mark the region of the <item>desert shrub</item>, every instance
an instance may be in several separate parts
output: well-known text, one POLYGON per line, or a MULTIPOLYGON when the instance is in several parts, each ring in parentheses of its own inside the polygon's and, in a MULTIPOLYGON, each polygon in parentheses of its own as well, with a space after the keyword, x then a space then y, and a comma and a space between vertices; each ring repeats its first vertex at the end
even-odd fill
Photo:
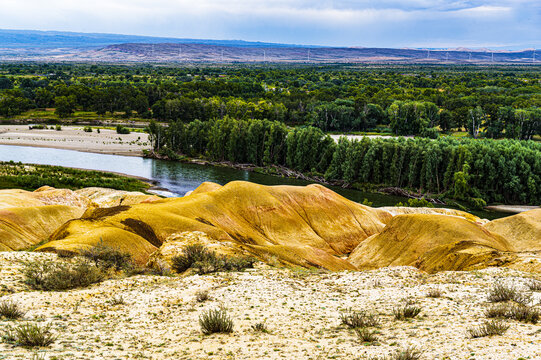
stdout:
POLYGON ((540 316, 540 312, 536 309, 525 305, 519 304, 515 304, 510 306, 508 316, 512 319, 522 322, 524 322, 536 324, 539 320, 540 316))
POLYGON ((261 322, 253 325, 251 327, 254 332, 269 333, 269 331, 267 327, 266 326, 265 322, 261 322))
POLYGON ((348 310, 340 315, 341 323, 346 326, 354 329, 356 328, 375 327, 379 326, 379 319, 375 316, 371 314, 368 314, 363 311, 356 311, 348 310))
POLYGON ((541 291, 541 281, 533 279, 527 284, 528 286, 528 288, 532 291, 541 291))
POLYGON ((500 283, 495 283, 492 287, 489 292, 487 299, 490 302, 496 303, 497 302, 502 302, 513 301, 522 304, 528 304, 531 300, 531 295, 522 293, 517 289, 513 287, 500 283))
POLYGON ((0 318, 3 318, 13 320, 22 318, 25 314, 25 313, 20 307, 18 304, 12 301, 5 300, 1 302, 0 303, 0 318))
POLYGON ((203 334, 207 335, 215 333, 229 333, 233 332, 233 322, 227 314, 226 309, 214 309, 203 313, 199 318, 199 323, 203 334))
POLYGON ((99 243, 87 249, 85 249, 80 252, 81 256, 88 259, 94 263, 96 267, 102 268, 106 270, 113 268, 116 270, 128 269, 132 266, 131 255, 109 246, 105 245, 101 239, 99 243))
POLYGON ((108 302, 111 306, 121 305, 125 305, 125 301, 122 295, 118 295, 111 298, 108 302))
POLYGON ((61 125, 56 125, 55 128, 56 131, 61 131, 62 130, 61 125))
POLYGON ((421 359, 422 353, 422 351, 414 347, 409 347, 404 349, 398 350, 393 354, 390 356, 390 360, 417 360, 421 359))
POLYGON ((516 320, 522 322, 524 322, 536 324, 539 320, 541 314, 539 310, 522 304, 502 304, 500 305, 496 305, 490 308, 485 311, 485 315, 489 318, 504 318, 516 320))
POLYGON ((499 305, 495 305, 485 310, 485 316, 489 318, 506 318, 508 313, 509 307, 507 304, 501 304, 499 305))
POLYGON ((90 284, 101 282, 104 278, 104 273, 100 269, 84 260, 76 259, 72 262, 63 262, 65 261, 54 262, 46 260, 41 260, 24 263, 23 273, 25 277, 25 283, 35 290, 57 291, 89 286, 90 284))
POLYGON ((398 306, 393 309, 393 314, 396 320, 404 320, 415 317, 421 312, 421 308, 415 305, 415 303, 411 301, 407 301, 403 304, 398 306))
POLYGON ((219 256, 215 252, 208 250, 203 244, 193 244, 185 246, 181 255, 173 257, 172 262, 172 269, 179 273, 181 273, 191 268, 200 274, 206 274, 221 271, 239 271, 253 267, 255 260, 251 258, 219 256))
POLYGON ((196 301, 200 303, 203 302, 204 302, 210 299, 209 292, 207 291, 198 291, 196 294, 196 301))
POLYGON ((439 289, 438 289, 432 288, 434 289, 429 289, 426 296, 430 298, 437 298, 441 297, 442 293, 443 292, 439 289))
POLYGON ((42 326, 35 324, 23 324, 16 327, 7 327, 4 331, 3 337, 4 342, 11 343, 18 346, 31 347, 45 347, 50 345, 58 338, 51 331, 51 325, 42 326))
POLYGON ((85 126, 83 129, 84 132, 92 132, 92 128, 89 126, 85 126))
POLYGON ((358 338, 364 343, 376 343, 380 340, 379 339, 377 335, 376 332, 370 330, 366 328, 358 328, 354 330, 358 338))
POLYGON ((468 329, 469 335, 473 338, 477 338, 489 336, 499 335, 503 335, 508 329, 509 325, 500 320, 493 320, 489 321, 486 321, 482 324, 472 328, 468 329))

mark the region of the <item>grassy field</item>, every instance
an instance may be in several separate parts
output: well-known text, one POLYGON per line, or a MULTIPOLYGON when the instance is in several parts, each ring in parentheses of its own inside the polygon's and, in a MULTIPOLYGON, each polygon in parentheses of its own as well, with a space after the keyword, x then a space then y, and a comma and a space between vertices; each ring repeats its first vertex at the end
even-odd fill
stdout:
POLYGON ((19 188, 31 191, 46 185, 57 188, 78 189, 88 187, 103 187, 129 191, 138 191, 145 192, 151 185, 138 179, 125 176, 105 172, 84 170, 54 166, 38 165, 34 165, 11 162, 0 162, 0 189, 4 189, 19 188))
POLYGON ((56 114, 54 108, 49 108, 45 109, 33 109, 12 117, 7 118, 0 116, 0 121, 8 122, 24 120, 46 121, 63 123, 61 122, 94 121, 120 121, 141 122, 145 123, 149 121, 148 119, 136 118, 131 118, 127 119, 124 117, 124 113, 120 112, 105 116, 99 115, 95 112, 89 111, 76 111, 70 116, 65 118, 61 118, 56 114))

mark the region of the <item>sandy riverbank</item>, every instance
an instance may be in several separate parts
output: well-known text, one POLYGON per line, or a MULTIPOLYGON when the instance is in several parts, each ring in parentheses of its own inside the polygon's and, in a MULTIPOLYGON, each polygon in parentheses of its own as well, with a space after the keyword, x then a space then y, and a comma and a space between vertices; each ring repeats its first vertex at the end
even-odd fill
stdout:
POLYGON ((101 129, 99 134, 94 128, 92 132, 84 132, 82 126, 63 126, 61 131, 46 129, 48 130, 29 129, 28 125, 0 125, 0 145, 12 145, 55 148, 61 149, 81 151, 116 155, 139 156, 143 156, 143 150, 149 148, 150 144, 148 138, 148 134, 144 133, 135 132, 123 135, 117 134, 115 130, 101 129))

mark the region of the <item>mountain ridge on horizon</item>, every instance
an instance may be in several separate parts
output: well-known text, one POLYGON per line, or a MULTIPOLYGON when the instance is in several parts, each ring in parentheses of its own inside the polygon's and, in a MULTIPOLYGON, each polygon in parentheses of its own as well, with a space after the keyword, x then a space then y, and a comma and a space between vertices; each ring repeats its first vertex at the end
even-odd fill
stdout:
POLYGON ((57 47, 78 48, 95 48, 128 43, 153 44, 167 43, 178 44, 195 44, 240 47, 285 47, 308 48, 354 48, 358 49, 370 48, 404 49, 446 51, 463 51, 482 52, 486 51, 503 52, 515 52, 536 49, 533 47, 520 47, 514 46, 510 48, 503 46, 490 47, 484 46, 477 47, 473 46, 401 46, 397 47, 383 46, 372 46, 356 45, 340 46, 305 44, 299 44, 243 40, 239 39, 210 39, 139 35, 108 33, 80 32, 51 30, 36 30, 4 29, 0 28, 0 48, 53 48, 57 47))

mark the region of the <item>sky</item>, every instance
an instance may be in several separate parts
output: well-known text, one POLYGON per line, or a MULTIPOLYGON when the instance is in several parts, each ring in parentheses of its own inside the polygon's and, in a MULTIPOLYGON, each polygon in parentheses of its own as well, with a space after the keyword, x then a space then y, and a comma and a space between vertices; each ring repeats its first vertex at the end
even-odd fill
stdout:
POLYGON ((297 44, 341 46, 381 47, 452 48, 456 47, 517 49, 524 48, 541 47, 541 0, 305 0, 45 0, 0 0, 0 28, 7 29, 47 30, 110 33, 204 39, 228 39, 297 44))

